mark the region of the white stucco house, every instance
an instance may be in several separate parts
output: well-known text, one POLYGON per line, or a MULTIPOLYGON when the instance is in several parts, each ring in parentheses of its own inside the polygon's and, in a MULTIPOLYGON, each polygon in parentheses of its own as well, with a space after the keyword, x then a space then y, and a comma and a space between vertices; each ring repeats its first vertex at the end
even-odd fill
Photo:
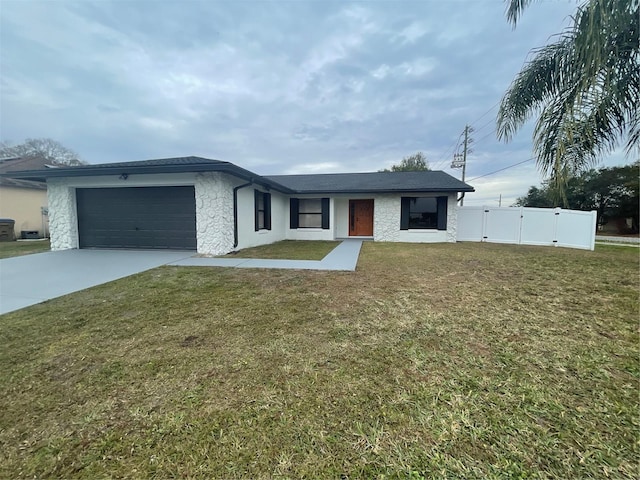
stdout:
POLYGON ((11 173, 12 178, 47 182, 51 245, 52 250, 90 248, 191 249, 203 254, 218 255, 245 248, 287 239, 310 240, 329 240, 356 237, 382 241, 421 242, 456 242, 457 194, 475 191, 472 187, 441 171, 291 175, 261 176, 227 162, 196 157, 175 158, 83 166, 11 173))

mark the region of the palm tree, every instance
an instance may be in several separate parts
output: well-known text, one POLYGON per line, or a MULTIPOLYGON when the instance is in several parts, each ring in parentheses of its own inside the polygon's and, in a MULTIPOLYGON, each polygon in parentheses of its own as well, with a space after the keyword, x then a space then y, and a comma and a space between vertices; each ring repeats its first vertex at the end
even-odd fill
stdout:
MULTIPOLYGON (((535 113, 539 113, 533 136, 538 168, 551 179, 558 192, 562 192, 568 178, 594 164, 599 156, 612 151, 623 141, 627 154, 640 150, 640 0, 585 0, 578 8, 571 26, 557 36, 553 43, 533 51, 533 57, 516 77, 502 99, 497 118, 498 139, 509 141, 523 124, 535 113)), ((522 12, 533 0, 507 0, 507 19, 515 27, 522 12)))

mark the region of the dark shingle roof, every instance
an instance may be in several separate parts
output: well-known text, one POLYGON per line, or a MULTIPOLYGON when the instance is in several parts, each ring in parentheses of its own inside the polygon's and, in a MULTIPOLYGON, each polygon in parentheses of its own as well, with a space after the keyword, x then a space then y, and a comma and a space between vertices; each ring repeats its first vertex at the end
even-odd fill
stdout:
POLYGON ((326 193, 409 192, 470 192, 474 191, 473 187, 441 171, 420 171, 418 172, 385 172, 363 173, 325 174, 288 175, 266 176, 266 178, 283 185, 299 193, 326 193))
POLYGON ((284 193, 315 194, 347 193, 422 192, 474 192, 472 187, 441 171, 353 173, 261 176, 228 162, 197 157, 182 157, 116 163, 94 164, 29 171, 12 172, 11 177, 24 180, 44 181, 48 178, 117 175, 127 174, 127 176, 145 174, 218 171, 226 173, 284 193))

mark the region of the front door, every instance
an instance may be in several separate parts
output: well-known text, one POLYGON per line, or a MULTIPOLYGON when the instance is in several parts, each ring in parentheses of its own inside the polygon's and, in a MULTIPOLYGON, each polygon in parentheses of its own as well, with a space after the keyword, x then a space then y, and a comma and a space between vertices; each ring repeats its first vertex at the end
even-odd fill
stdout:
POLYGON ((373 199, 368 199, 364 200, 349 200, 349 236, 373 236, 373 223, 374 201, 373 199))

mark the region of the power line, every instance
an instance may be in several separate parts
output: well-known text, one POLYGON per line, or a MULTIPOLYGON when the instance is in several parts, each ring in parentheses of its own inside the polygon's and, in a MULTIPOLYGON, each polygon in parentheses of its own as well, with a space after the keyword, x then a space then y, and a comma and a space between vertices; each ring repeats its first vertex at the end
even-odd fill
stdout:
POLYGON ((483 114, 475 120, 470 123, 471 126, 480 120, 488 114, 502 102, 500 100, 495 104, 488 110, 483 114))
POLYGON ((500 172, 517 166, 531 161, 535 159, 535 157, 532 157, 528 159, 523 161, 521 161, 516 163, 500 169, 471 179, 467 181, 469 182, 488 176, 495 174, 500 172))
MULTIPOLYGON (((467 128, 465 128, 453 145, 445 150, 439 161, 435 162, 433 166, 434 170, 442 168, 443 164, 447 164, 451 155, 455 153, 456 149, 460 146, 460 141, 464 134, 467 128)), ((500 100, 491 107, 486 111, 479 117, 468 125, 470 127, 475 124, 487 115, 497 107, 500 103, 500 100)), ((473 128, 476 132, 485 128, 489 125, 495 121, 492 119, 487 122, 477 129, 473 128)), ((483 137, 478 141, 480 141, 495 133, 495 129, 491 133, 483 137)), ((468 153, 471 153, 470 149, 468 153)))
POLYGON ((494 130, 482 137, 478 140, 474 142, 476 144, 491 136, 493 136, 496 132, 495 128, 494 130))
POLYGON ((484 124, 480 127, 476 128, 474 128, 476 133, 482 130, 495 121, 494 119, 490 119, 489 121, 484 124))
POLYGON ((454 143, 453 145, 446 149, 444 154, 441 156, 441 160, 436 163, 438 164, 434 164, 434 170, 436 170, 442 166, 442 164, 446 164, 448 162, 449 158, 459 145, 460 140, 463 135, 464 132, 462 132, 454 143))
POLYGON ((447 163, 449 158, 453 153, 459 147, 463 134, 463 132, 461 132, 456 140, 449 149, 448 149, 443 157, 439 163, 439 165, 444 163, 446 164, 447 163))

